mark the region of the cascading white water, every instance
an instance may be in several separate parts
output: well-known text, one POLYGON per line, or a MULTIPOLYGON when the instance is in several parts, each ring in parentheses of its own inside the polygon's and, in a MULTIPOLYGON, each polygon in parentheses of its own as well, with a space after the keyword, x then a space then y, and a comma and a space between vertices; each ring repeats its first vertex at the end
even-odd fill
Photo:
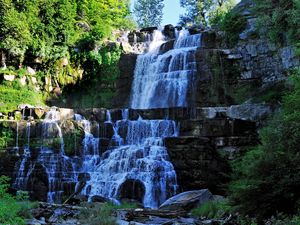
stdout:
POLYGON ((18 151, 19 149, 19 123, 17 120, 16 125, 16 143, 14 149, 18 151))
POLYGON ((31 128, 30 130, 31 124, 30 122, 27 122, 26 126, 26 130, 25 137, 27 141, 27 142, 24 147, 24 151, 22 159, 19 166, 17 168, 17 175, 15 180, 13 184, 14 187, 18 189, 25 190, 26 190, 28 179, 30 174, 31 174, 33 167, 32 163, 29 163, 29 165, 27 171, 25 167, 31 155, 30 154, 30 136, 31 128))
POLYGON ((43 122, 42 129, 42 139, 44 144, 44 140, 51 138, 51 139, 55 136, 59 139, 60 145, 60 149, 62 154, 64 154, 64 142, 63 138, 62 131, 58 123, 60 120, 60 113, 55 108, 51 108, 49 112, 47 112, 45 118, 43 122))
POLYGON ((138 57, 134 74, 134 78, 131 97, 131 108, 141 109, 156 108, 181 107, 186 107, 188 103, 188 90, 192 88, 195 75, 197 69, 195 59, 195 55, 197 48, 201 46, 201 34, 191 35, 185 30, 180 31, 172 49, 163 54, 159 54, 159 49, 164 42, 161 33, 154 35, 160 38, 154 38, 149 48, 149 52, 138 57))
POLYGON ((82 116, 78 114, 75 114, 75 120, 80 122, 83 124, 84 130, 85 135, 83 141, 83 154, 82 152, 83 161, 82 165, 81 172, 84 172, 89 173, 94 171, 95 170, 95 166, 99 163, 100 159, 99 146, 99 139, 100 141, 99 134, 99 125, 97 125, 98 129, 97 130, 98 135, 96 138, 91 132, 91 121, 87 120, 82 116))
POLYGON ((60 118, 59 113, 55 108, 52 108, 46 115, 42 125, 42 144, 39 148, 35 148, 34 155, 30 148, 30 129, 31 125, 28 121, 26 128, 26 135, 27 142, 24 148, 24 153, 20 163, 16 170, 16 179, 14 183, 14 187, 19 190, 27 190, 30 185, 35 185, 29 183, 29 180, 35 170, 40 176, 46 175, 48 188, 47 197, 47 202, 60 202, 64 187, 63 188, 64 183, 76 183, 78 174, 73 162, 72 159, 65 155, 64 150, 64 144, 62 131, 58 123, 60 118), (49 148, 48 145, 57 140, 60 146, 58 150, 49 148))
POLYGON ((95 172, 91 173, 91 178, 82 192, 90 196, 98 195, 114 199, 120 198, 121 189, 123 184, 129 180, 134 180, 143 184, 145 191, 143 198, 143 203, 145 207, 150 207, 155 208, 170 196, 176 193, 177 184, 175 171, 171 162, 169 162, 167 151, 163 144, 163 138, 177 135, 177 129, 174 121, 166 120, 144 120, 140 118, 136 121, 130 121, 125 118, 114 123, 115 131, 114 136, 119 136, 123 141, 122 145, 112 149, 104 154, 103 158, 95 172))

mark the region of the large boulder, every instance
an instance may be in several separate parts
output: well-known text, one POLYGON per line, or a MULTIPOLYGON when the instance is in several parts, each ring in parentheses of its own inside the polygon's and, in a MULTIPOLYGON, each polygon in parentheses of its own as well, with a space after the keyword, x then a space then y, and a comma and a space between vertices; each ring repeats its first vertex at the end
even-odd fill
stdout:
POLYGON ((202 205, 202 204, 211 200, 213 200, 213 196, 211 192, 207 189, 201 189, 203 190, 199 190, 184 192, 179 194, 165 201, 159 208, 161 210, 190 210, 196 207, 198 207, 202 205))

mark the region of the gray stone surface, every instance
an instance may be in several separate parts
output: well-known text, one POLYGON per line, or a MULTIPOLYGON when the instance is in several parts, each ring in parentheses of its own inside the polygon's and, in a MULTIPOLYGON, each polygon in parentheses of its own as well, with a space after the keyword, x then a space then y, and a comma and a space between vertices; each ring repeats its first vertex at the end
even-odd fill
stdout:
POLYGON ((204 203, 213 199, 213 195, 211 193, 208 189, 204 189, 200 190, 190 191, 182 193, 181 193, 165 201, 159 208, 161 210, 177 210, 181 209, 188 210, 192 209, 192 208, 201 206, 204 203))

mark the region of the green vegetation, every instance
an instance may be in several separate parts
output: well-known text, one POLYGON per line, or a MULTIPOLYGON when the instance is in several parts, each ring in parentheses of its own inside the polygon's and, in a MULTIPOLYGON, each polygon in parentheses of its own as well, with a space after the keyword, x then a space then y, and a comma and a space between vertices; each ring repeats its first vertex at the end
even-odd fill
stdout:
POLYGON ((225 40, 229 46, 229 47, 233 47, 238 41, 239 39, 239 35, 246 27, 246 18, 238 13, 238 12, 231 11, 227 13, 220 19, 221 30, 225 31, 226 37, 225 35, 226 40, 225 40))
POLYGON ((0 129, 0 149, 2 149, 8 146, 11 146, 11 144, 14 140, 14 134, 12 130, 3 122, 2 124, 1 122, 0 129))
POLYGON ((136 0, 134 3, 134 15, 138 24, 140 28, 155 26, 159 26, 161 23, 163 15, 163 11, 164 5, 163 0, 136 0))
POLYGON ((54 103, 58 106, 62 106, 66 104, 70 107, 78 107, 87 108, 103 106, 104 107, 110 107, 112 102, 111 99, 116 95, 116 89, 114 84, 119 75, 119 69, 118 64, 122 51, 120 46, 115 43, 109 43, 97 50, 89 51, 88 52, 84 51, 78 53, 74 52, 72 54, 72 60, 76 61, 80 63, 84 72, 83 74, 83 78, 74 85, 67 85, 64 90, 62 96, 54 103))
POLYGON ((110 0, 106 1, 96 0, 87 1, 83 0, 10 0, 0 0, 0 34, 1 38, 0 45, 0 76, 7 75, 15 75, 16 79, 12 82, 1 79, 1 92, 6 93, 9 99, 0 100, 5 104, 0 110, 6 112, 16 108, 14 107, 19 104, 19 97, 24 102, 40 106, 43 102, 39 95, 32 95, 31 89, 35 92, 40 92, 29 87, 39 86, 41 90, 46 92, 49 102, 54 99, 65 105, 64 98, 57 99, 61 95, 61 91, 73 92, 73 88, 81 88, 75 105, 95 105, 99 106, 106 103, 113 95, 113 83, 118 76, 117 65, 121 52, 121 48, 111 48, 111 42, 117 39, 118 35, 112 35, 112 31, 133 28, 135 24, 131 18, 129 9, 130 1, 110 0), (25 70, 28 65, 36 69, 34 76, 38 83, 32 84, 31 75, 25 70), (26 75, 27 83, 23 88, 18 81, 26 75), (16 96, 13 89, 21 90, 21 96, 16 96), (93 96, 92 103, 86 100, 93 96), (49 96, 50 91, 54 94, 49 96))
POLYGON ((205 25, 216 25, 220 24, 220 23, 228 11, 230 11, 236 3, 236 1, 234 0, 221 0, 217 1, 209 0, 180 0, 180 3, 181 7, 185 8, 187 12, 183 15, 181 15, 180 20, 180 24, 183 25, 190 25, 199 24, 201 23, 205 25))
POLYGON ((0 85, 0 111, 3 112, 8 112, 17 109, 18 105, 23 104, 40 105, 45 105, 42 94, 35 92, 37 91, 30 90, 26 88, 22 88, 16 87, 17 86, 12 83, 5 86, 6 85, 0 85))
POLYGON ((227 200, 219 200, 217 201, 210 201, 205 203, 199 207, 192 210, 191 212, 193 216, 196 216, 208 218, 221 218, 226 214, 230 212, 231 208, 228 203, 227 200))
POLYGON ((25 224, 24 218, 29 218, 32 216, 29 212, 30 209, 35 206, 35 203, 30 203, 26 200, 29 198, 27 194, 23 192, 18 194, 17 197, 14 197, 8 193, 9 183, 9 178, 1 175, 0 180, 0 224, 4 224, 19 225, 25 224))
POLYGON ((277 1, 267 0, 255 0, 256 6, 256 13, 259 15, 258 26, 262 35, 267 35, 270 39, 278 44, 283 44, 287 38, 292 43, 299 46, 300 44, 300 2, 297 0, 281 0, 277 1))
POLYGON ((100 225, 98 224, 105 225, 116 225, 116 218, 112 217, 112 214, 114 210, 121 209, 131 209, 136 208, 136 205, 131 204, 127 203, 123 203, 120 205, 116 205, 112 203, 102 203, 104 204, 98 203, 85 203, 81 205, 84 207, 83 208, 79 216, 79 220, 82 224, 95 225, 100 225))
POLYGON ((300 86, 299 71, 297 76, 293 77, 294 89, 289 93, 283 97, 283 104, 280 112, 270 121, 268 126, 261 130, 260 135, 262 144, 250 150, 240 159, 235 162, 233 167, 234 173, 233 180, 229 186, 231 202, 235 209, 243 215, 255 216, 259 221, 277 214, 277 213, 294 214, 298 212, 300 199, 299 189, 300 187, 300 157, 298 144, 300 137, 300 86))

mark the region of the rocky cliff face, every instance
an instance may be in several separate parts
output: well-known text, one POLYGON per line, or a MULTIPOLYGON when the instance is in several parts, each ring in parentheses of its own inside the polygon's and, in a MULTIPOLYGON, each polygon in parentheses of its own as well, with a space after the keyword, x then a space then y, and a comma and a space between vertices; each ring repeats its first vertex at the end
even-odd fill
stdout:
MULTIPOLYGON (((226 43, 224 33, 216 30, 202 28, 197 30, 192 30, 192 34, 202 32, 201 45, 196 52, 196 60, 197 66, 196 81, 189 97, 189 106, 193 107, 206 106, 226 106, 234 104, 240 104, 246 101, 261 102, 266 100, 260 97, 268 93, 272 87, 280 86, 282 81, 286 80, 288 72, 292 69, 300 65, 299 60, 299 56, 295 55, 293 47, 288 45, 288 43, 284 46, 268 41, 266 38, 257 36, 255 25, 256 21, 255 15, 252 11, 253 5, 252 1, 243 1, 233 10, 241 16, 246 17, 246 29, 239 34, 239 40, 237 44, 231 48, 228 48, 226 43)), ((143 53, 148 45, 144 44, 143 50, 137 51, 132 51, 149 39, 150 35, 154 28, 150 30, 132 33, 129 39, 129 46, 131 46, 131 54, 125 53, 120 62, 121 77, 117 82, 117 86, 121 87, 115 102, 115 107, 127 107, 130 96, 130 92, 132 84, 132 77, 134 73, 135 59, 137 55, 143 53)), ((174 42, 174 27, 167 26, 163 32, 166 34, 167 42, 161 46, 161 54, 173 48, 174 42)))
MULTIPOLYGON (((90 179, 87 173, 75 168, 81 168, 87 156, 86 152, 92 150, 97 152, 105 158, 111 149, 117 145, 114 121, 121 121, 124 117, 124 110, 117 109, 109 111, 111 122, 107 122, 108 109, 58 109, 60 121, 46 125, 47 121, 42 115, 42 120, 31 117, 29 122, 22 120, 18 122, 14 121, 0 123, 11 128, 14 134, 14 143, 2 152, 0 173, 12 178, 14 188, 17 182, 24 189, 29 191, 31 197, 36 200, 47 201, 49 197, 46 193, 59 191, 66 197, 70 195, 75 191, 76 183, 80 182, 84 183, 90 179), (87 136, 87 126, 80 120, 76 119, 75 113, 79 113, 89 120, 89 131, 91 136, 87 136), (88 137, 99 139, 98 145, 93 144, 93 139, 85 139, 88 137), (78 173, 78 179, 72 179, 72 173, 78 173), (64 151, 61 152, 62 143, 60 138, 62 138, 64 151), (52 174, 51 169, 56 168, 56 172, 52 174), (59 133, 57 127, 61 128, 61 137, 59 133), (30 145, 30 152, 27 151, 30 145), (50 182, 54 182, 52 187, 50 182)), ((265 105, 261 105, 261 110, 256 113, 252 113, 250 118, 245 112, 259 107, 249 105, 246 110, 244 106, 209 108, 175 108, 140 110, 128 109, 127 121, 137 121, 141 116, 145 119, 150 120, 176 119, 179 129, 180 136, 176 137, 165 138, 164 142, 177 174, 179 188, 178 191, 183 191, 204 188, 209 188, 215 193, 223 194, 219 185, 223 184, 228 179, 223 175, 229 170, 228 161, 246 146, 257 144, 257 137, 256 133, 257 121, 261 120, 271 108, 265 105)), ((122 128, 118 133, 123 137, 128 132, 122 128)), ((122 191, 130 193, 131 184, 122 191)))

